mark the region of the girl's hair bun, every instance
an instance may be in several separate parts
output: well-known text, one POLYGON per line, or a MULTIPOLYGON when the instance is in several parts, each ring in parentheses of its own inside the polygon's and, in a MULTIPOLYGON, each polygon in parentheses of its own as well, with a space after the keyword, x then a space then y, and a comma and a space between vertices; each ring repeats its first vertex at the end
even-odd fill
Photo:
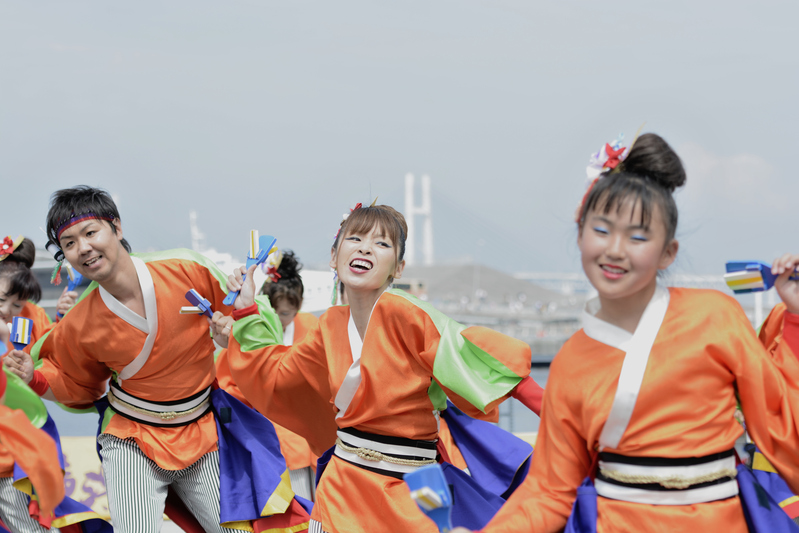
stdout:
POLYGON ((277 271, 280 276, 280 280, 290 280, 299 279, 299 273, 303 266, 297 259, 293 251, 289 250, 284 251, 283 256, 277 271))
POLYGON ((25 237, 13 253, 6 257, 5 261, 10 261, 19 263, 30 269, 33 265, 35 260, 35 246, 32 241, 25 237))
POLYGON ((623 162, 623 172, 649 178, 670 192, 674 192, 679 187, 683 186, 686 181, 686 173, 679 157, 663 138, 656 134, 648 133, 640 136, 635 142, 630 152, 623 162))
POLYGON ((276 307, 279 301, 285 298, 290 304, 298 309, 301 307, 304 293, 304 288, 300 274, 303 265, 298 260, 293 251, 284 249, 282 258, 279 266, 276 272, 281 276, 275 281, 267 280, 263 285, 260 293, 268 296, 273 307, 276 307))

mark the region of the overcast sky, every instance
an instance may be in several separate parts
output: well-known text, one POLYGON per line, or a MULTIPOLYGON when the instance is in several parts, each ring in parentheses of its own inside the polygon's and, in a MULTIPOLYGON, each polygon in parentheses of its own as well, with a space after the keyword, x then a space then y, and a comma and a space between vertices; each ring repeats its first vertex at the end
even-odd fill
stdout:
POLYGON ((136 251, 190 246, 189 210, 196 209, 209 246, 244 257, 249 228, 272 234, 310 266, 324 264, 341 215, 356 203, 378 199, 403 210, 405 173, 432 176, 436 258, 443 261, 478 261, 505 271, 579 271, 573 212, 583 193, 588 155, 623 131, 630 139, 640 124, 661 135, 681 154, 688 171, 688 184, 679 194, 681 252, 675 272, 707 274, 721 271, 726 260, 736 258, 770 259, 784 251, 799 252, 796 219, 799 185, 796 168, 799 80, 799 3, 779 2, 428 0, 421 1, 163 1, 113 2, 0 0, 0 117, 1 235, 24 233, 40 245, 49 196, 56 189, 82 183, 104 187, 118 198, 125 234, 136 251))

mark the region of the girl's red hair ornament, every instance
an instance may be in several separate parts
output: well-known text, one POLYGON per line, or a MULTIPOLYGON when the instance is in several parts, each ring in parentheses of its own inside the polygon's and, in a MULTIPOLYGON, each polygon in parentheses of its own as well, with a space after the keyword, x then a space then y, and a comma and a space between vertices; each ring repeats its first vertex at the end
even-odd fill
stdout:
POLYGON ((642 124, 629 147, 623 146, 622 142, 625 134, 620 134, 617 139, 610 143, 606 143, 598 152, 592 154, 588 165, 586 169, 587 179, 587 183, 586 190, 579 205, 575 213, 575 221, 579 224, 581 219, 582 211, 587 198, 596 182, 601 178, 611 172, 617 172, 621 170, 623 162, 629 154, 644 124, 642 124))
POLYGON ((0 245, 0 261, 4 260, 12 254, 19 246, 24 239, 23 235, 19 235, 16 239, 12 240, 10 236, 5 237, 0 245))

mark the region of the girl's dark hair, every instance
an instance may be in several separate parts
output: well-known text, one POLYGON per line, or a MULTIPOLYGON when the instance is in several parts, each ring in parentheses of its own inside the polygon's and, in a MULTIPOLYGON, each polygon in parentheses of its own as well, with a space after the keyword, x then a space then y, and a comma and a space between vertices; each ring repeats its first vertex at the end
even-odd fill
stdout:
POLYGON ((386 205, 379 205, 368 207, 362 207, 354 210, 341 224, 339 232, 333 245, 333 250, 337 252, 340 240, 352 234, 367 234, 375 227, 384 232, 385 236, 389 238, 397 249, 397 262, 402 261, 404 257, 406 240, 408 231, 404 216, 393 208, 386 205))
POLYGON ((25 237, 13 253, 0 262, 0 278, 8 280, 9 284, 7 295, 17 295, 20 299, 38 302, 41 298, 41 287, 39 283, 31 269, 35 260, 35 244, 25 237))
MULTIPOLYGON (((120 219, 119 213, 115 204, 109 193, 105 190, 84 185, 80 185, 72 188, 59 190, 52 195, 46 225, 48 239, 60 246, 57 233, 60 226, 74 216, 89 213, 116 219, 120 219)), ((124 237, 120 242, 127 252, 131 253, 131 247, 124 237)), ((108 222, 116 235, 116 228, 112 222, 108 222)))
POLYGON ((649 227, 654 206, 658 206, 666 228, 667 244, 675 237, 678 220, 678 209, 671 193, 686 183, 686 174, 680 159, 671 147, 659 135, 648 133, 639 137, 635 142, 627 157, 621 164, 618 172, 610 171, 605 173, 595 184, 587 196, 581 210, 578 224, 581 230, 585 222, 586 214, 595 209, 607 214, 613 209, 619 211, 630 198, 641 206, 642 226, 649 227))
POLYGON ((13 261, 10 257, 0 263, 0 279, 4 279, 8 280, 8 288, 6 292, 7 296, 16 295, 21 299, 37 302, 41 299, 41 287, 32 270, 24 262, 13 261))
POLYGON ((279 301, 286 299, 293 307, 300 308, 303 300, 304 288, 301 278, 299 274, 302 268, 295 255, 290 249, 283 252, 283 257, 277 271, 280 277, 276 282, 267 280, 263 285, 261 289, 261 294, 267 295, 273 308, 276 307, 279 301))

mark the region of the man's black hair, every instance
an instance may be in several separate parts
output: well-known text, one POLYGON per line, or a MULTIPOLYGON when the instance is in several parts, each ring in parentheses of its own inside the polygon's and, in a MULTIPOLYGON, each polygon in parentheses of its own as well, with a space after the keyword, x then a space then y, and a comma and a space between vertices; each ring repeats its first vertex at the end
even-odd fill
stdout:
MULTIPOLYGON (((85 185, 81 185, 72 188, 58 190, 52 195, 46 225, 48 238, 54 243, 59 244, 57 232, 60 226, 74 216, 89 213, 114 219, 120 219, 119 213, 115 203, 108 192, 102 189, 90 187, 85 185)), ((124 237, 120 242, 127 252, 131 253, 131 247, 124 237)), ((116 228, 112 221, 108 221, 112 229, 116 235, 116 228)))

